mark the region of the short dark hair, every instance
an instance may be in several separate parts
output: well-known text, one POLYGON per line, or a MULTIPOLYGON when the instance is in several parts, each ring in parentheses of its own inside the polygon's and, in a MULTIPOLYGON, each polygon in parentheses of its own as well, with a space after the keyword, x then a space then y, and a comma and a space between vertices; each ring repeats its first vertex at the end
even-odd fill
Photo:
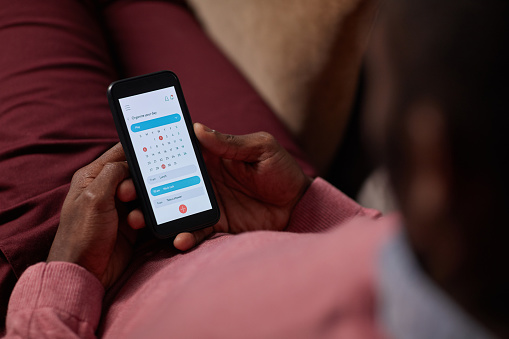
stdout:
POLYGON ((387 55, 394 78, 395 85, 390 127, 387 136, 387 161, 394 183, 404 175, 405 146, 401 139, 402 135, 404 116, 414 103, 423 100, 431 101, 439 107, 444 115, 453 171, 453 204, 451 213, 457 217, 464 243, 469 253, 469 262, 465 264, 466 276, 482 285, 486 293, 477 301, 480 308, 497 316, 508 315, 509 294, 507 290, 509 275, 504 268, 508 257, 509 223, 507 216, 509 209, 509 0, 387 0, 384 7, 387 55))
MULTIPOLYGON (((404 113, 409 104, 419 99, 431 99, 443 109, 446 117, 453 167, 461 170, 454 174, 466 177, 464 182, 479 180, 490 185, 496 197, 496 207, 509 211, 509 0, 390 0, 386 3, 389 59, 392 63, 397 89, 394 111, 404 113)), ((395 147, 401 142, 393 140, 390 144, 395 147)))

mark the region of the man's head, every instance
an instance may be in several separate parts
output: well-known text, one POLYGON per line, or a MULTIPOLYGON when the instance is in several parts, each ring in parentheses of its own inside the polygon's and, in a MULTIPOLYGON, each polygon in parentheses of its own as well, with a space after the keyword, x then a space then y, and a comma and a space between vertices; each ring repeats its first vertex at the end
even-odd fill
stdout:
POLYGON ((509 221, 506 216, 509 206, 509 5, 506 0, 387 0, 379 24, 375 31, 372 51, 369 62, 372 79, 369 91, 368 118, 383 117, 375 124, 380 130, 378 140, 397 196, 405 218, 408 237, 419 260, 432 277, 469 310, 482 320, 492 322, 491 327, 508 320, 508 292, 509 276, 505 262, 509 257, 509 221))

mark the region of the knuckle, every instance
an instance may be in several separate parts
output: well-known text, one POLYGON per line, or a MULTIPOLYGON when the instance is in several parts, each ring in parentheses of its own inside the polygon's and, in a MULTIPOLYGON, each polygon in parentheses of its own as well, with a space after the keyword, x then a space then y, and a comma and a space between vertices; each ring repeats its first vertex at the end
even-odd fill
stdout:
POLYGON ((80 187, 86 187, 89 180, 90 180, 91 176, 90 169, 89 171, 88 167, 83 167, 78 170, 74 173, 72 177, 71 182, 72 185, 76 185, 80 187))
POLYGON ((225 138, 227 142, 231 143, 235 141, 235 139, 236 139, 234 135, 230 134, 225 134, 225 138))
POLYGON ((127 172, 127 168, 125 164, 120 162, 109 162, 104 165, 103 170, 112 175, 118 176, 122 175, 126 170, 127 172))
POLYGON ((225 134, 224 137, 225 142, 224 144, 225 146, 221 153, 221 156, 225 156, 229 154, 235 153, 237 152, 236 141, 237 143, 237 138, 233 135, 229 134, 225 134))
POLYGON ((103 170, 110 171, 116 171, 120 169, 120 165, 119 163, 107 162, 109 163, 105 163, 103 167, 103 170))
POLYGON ((91 205, 93 206, 99 204, 102 198, 102 196, 100 193, 87 189, 82 192, 81 197, 86 205, 91 205))
POLYGON ((76 181, 81 179, 85 177, 85 168, 80 168, 73 174, 72 181, 76 181))
POLYGON ((261 147, 266 151, 275 149, 278 145, 278 143, 275 137, 271 134, 267 132, 259 132, 258 136, 260 144, 261 147))

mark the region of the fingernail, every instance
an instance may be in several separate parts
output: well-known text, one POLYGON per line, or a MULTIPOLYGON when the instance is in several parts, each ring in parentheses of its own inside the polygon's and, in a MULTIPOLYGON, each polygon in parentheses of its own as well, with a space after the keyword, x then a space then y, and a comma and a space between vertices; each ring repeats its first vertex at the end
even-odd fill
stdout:
POLYGON ((211 129, 208 127, 204 125, 203 126, 203 127, 206 132, 210 132, 211 133, 215 132, 215 130, 211 129))

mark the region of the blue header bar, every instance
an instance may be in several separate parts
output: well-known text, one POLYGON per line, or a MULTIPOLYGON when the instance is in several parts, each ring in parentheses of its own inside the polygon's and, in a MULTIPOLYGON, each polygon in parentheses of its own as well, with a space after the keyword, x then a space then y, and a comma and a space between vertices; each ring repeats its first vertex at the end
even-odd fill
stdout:
POLYGON ((201 180, 198 176, 194 176, 188 178, 177 181, 159 186, 155 187, 151 189, 151 195, 156 196, 171 192, 192 186, 199 184, 201 180))
POLYGON ((173 114, 138 123, 131 125, 131 130, 134 132, 140 132, 145 130, 154 128, 166 125, 173 123, 179 122, 181 119, 180 115, 176 114, 173 114))

